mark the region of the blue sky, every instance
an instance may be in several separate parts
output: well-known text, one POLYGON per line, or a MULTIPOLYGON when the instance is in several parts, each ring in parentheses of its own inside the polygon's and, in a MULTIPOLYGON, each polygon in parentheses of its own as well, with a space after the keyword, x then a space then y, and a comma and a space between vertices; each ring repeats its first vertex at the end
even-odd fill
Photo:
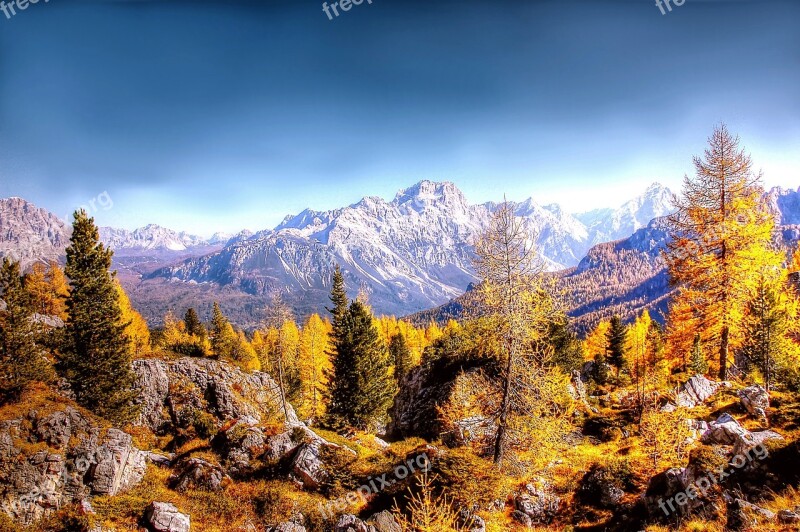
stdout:
POLYGON ((0 13, 0 196, 22 196, 62 216, 107 190, 115 207, 95 213, 101 224, 131 228, 153 222, 206 235, 216 230, 263 229, 306 207, 325 209, 349 204, 368 194, 391 198, 397 191, 422 179, 453 180, 472 202, 533 196, 540 203, 559 202, 572 212, 619 204, 655 180, 676 187, 715 124, 723 121, 741 136, 769 185, 800 187, 800 1, 730 1, 690 0, 663 16, 651 0, 524 1, 374 0, 328 21, 318 1, 301 0, 251 2, 50 0, 33 5, 8 20, 0 13))

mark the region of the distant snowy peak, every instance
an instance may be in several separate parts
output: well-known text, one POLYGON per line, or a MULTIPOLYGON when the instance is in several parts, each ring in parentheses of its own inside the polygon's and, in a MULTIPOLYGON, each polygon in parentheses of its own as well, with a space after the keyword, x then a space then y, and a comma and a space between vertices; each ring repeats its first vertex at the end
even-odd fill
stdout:
POLYGON ((781 187, 773 187, 767 194, 767 204, 771 211, 775 215, 778 225, 796 225, 800 224, 800 187, 796 190, 789 189, 785 189, 781 187))
POLYGON ((597 243, 618 240, 629 236, 639 229, 646 227, 651 220, 670 214, 674 211, 674 195, 668 188, 658 183, 653 183, 640 195, 626 202, 616 209, 599 209, 576 215, 576 218, 586 225, 591 237, 591 243, 597 243))
POLYGON ((211 243, 200 237, 183 232, 178 232, 153 224, 132 231, 106 227, 100 228, 101 240, 112 249, 119 250, 137 249, 144 250, 184 251, 191 247, 206 246, 211 243))
POLYGON ((61 220, 51 213, 21 198, 14 197, 0 200, 0 258, 7 257, 19 261, 24 269, 36 262, 62 259, 68 242, 71 229, 61 220))

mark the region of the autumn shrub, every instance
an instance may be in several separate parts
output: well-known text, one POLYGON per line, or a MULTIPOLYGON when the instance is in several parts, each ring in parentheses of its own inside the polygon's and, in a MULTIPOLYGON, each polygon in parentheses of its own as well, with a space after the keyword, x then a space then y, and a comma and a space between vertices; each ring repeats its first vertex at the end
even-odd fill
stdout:
POLYGON ((451 449, 437 461, 434 467, 438 481, 454 498, 457 502, 466 506, 478 505, 485 506, 497 499, 503 499, 503 486, 504 478, 491 461, 477 456, 467 448, 451 449))

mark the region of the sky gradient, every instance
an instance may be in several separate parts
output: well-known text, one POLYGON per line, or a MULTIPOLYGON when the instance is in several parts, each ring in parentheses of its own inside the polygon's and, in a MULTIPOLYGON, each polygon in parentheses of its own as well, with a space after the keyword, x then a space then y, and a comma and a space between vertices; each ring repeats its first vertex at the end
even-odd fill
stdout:
POLYGON ((272 227, 286 215, 309 207, 319 210, 343 206, 369 194, 391 199, 398 190, 423 179, 454 181, 472 202, 533 196, 540 203, 558 202, 572 212, 617 205, 656 180, 676 189, 716 123, 724 122, 741 137, 769 186, 800 187, 800 2, 793 0, 727 1, 691 0, 664 16, 651 0, 524 1, 372 0, 330 21, 316 0, 247 2, 51 0, 32 5, 9 20, 0 13, 0 197, 21 196, 62 216, 107 190, 115 206, 95 213, 100 224, 131 228, 152 223, 200 234, 272 227))

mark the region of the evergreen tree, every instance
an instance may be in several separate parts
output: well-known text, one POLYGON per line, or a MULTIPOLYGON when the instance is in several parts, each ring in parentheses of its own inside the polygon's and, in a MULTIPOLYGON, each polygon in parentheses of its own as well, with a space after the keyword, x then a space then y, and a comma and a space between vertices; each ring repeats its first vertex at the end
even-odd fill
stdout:
POLYGON ((222 312, 218 302, 214 302, 212 311, 211 334, 211 345, 214 356, 218 358, 230 357, 236 347, 237 339, 231 324, 222 312))
POLYGON ((340 329, 333 340, 335 354, 328 395, 327 419, 328 424, 337 428, 348 426, 364 429, 383 419, 396 390, 395 384, 390 375, 390 363, 388 354, 380 338, 371 314, 361 302, 353 301, 347 312, 338 319, 340 329))
POLYGON ((331 313, 334 327, 334 335, 337 329, 337 319, 340 323, 348 309, 349 302, 346 291, 344 278, 339 265, 336 265, 332 280, 332 286, 330 299, 333 304, 333 308, 325 308, 331 313))
POLYGON ((190 308, 185 312, 184 322, 187 334, 203 339, 206 335, 206 331, 197 314, 194 308, 190 308))
POLYGON ((550 325, 549 338, 549 342, 553 349, 553 364, 561 368, 568 374, 574 370, 580 370, 584 361, 583 349, 581 343, 570 329, 566 316, 561 316, 550 325))
POLYGON ((774 272, 774 275, 761 274, 746 304, 746 316, 744 322, 744 341, 741 351, 749 367, 758 369, 763 377, 766 390, 770 391, 779 366, 794 366, 796 359, 786 357, 792 353, 796 353, 798 348, 791 338, 792 328, 792 312, 789 311, 790 303, 788 296, 781 289, 786 283, 785 273, 774 272), (784 360, 792 361, 787 364, 779 364, 784 360))
POLYGON ((607 348, 607 359, 608 363, 615 367, 618 375, 621 368, 625 365, 626 357, 626 340, 627 330, 625 326, 622 322, 619 316, 615 315, 610 319, 610 327, 607 336, 608 347, 607 348))
POLYGON ((5 302, 6 308, 0 312, 0 404, 18 399, 20 394, 26 385, 34 381, 48 382, 52 377, 52 369, 40 347, 35 343, 36 328, 31 319, 33 313, 31 298, 23 286, 18 263, 5 258, 0 271, 0 296, 5 302))
POLYGON ((405 337, 402 333, 399 332, 390 338, 389 347, 390 358, 394 364, 394 373, 396 381, 400 383, 412 366, 412 354, 405 337))
POLYGON ((709 366, 707 361, 702 351, 702 343, 700 334, 696 334, 693 341, 693 344, 690 356, 689 367, 690 372, 694 375, 700 374, 703 375, 708 372, 709 366))
POLYGON ((133 388, 135 377, 131 367, 130 341, 125 331, 127 324, 123 320, 113 274, 109 272, 113 253, 100 242, 98 231, 93 220, 82 210, 75 213, 71 241, 66 251, 67 259, 65 272, 70 281, 71 290, 67 300, 68 318, 65 329, 67 343, 64 347, 63 368, 79 403, 101 416, 120 422, 128 421, 135 416, 136 410, 132 402, 138 393, 133 388))

